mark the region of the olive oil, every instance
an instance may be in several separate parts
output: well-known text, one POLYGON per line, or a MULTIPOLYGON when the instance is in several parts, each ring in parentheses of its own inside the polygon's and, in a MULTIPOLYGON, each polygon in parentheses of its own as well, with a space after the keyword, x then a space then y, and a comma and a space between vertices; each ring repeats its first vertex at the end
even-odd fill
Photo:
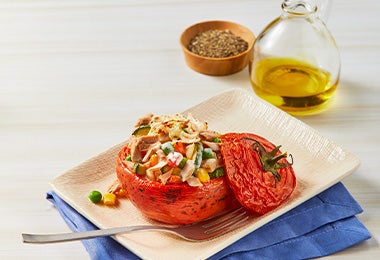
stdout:
POLYGON ((278 107, 294 115, 303 115, 315 113, 323 109, 328 100, 331 98, 337 87, 338 80, 332 80, 330 73, 315 67, 307 63, 290 58, 266 58, 256 63, 251 72, 251 80, 254 90, 260 97, 278 107))

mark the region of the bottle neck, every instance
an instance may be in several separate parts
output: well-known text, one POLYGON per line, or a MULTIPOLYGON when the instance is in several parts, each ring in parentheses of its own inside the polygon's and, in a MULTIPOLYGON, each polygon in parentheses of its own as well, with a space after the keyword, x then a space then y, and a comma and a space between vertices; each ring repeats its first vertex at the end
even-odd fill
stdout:
POLYGON ((313 1, 292 0, 284 0, 282 4, 282 8, 285 13, 289 15, 306 17, 305 16, 315 15, 317 13, 318 9, 317 4, 313 1))

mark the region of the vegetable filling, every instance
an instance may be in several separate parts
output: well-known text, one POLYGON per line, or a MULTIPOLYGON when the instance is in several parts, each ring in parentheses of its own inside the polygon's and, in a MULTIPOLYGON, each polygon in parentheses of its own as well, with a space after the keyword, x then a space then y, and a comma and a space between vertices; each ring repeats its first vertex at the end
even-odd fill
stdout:
POLYGON ((186 182, 191 186, 202 186, 202 183, 208 182, 213 178, 217 178, 224 175, 224 167, 220 149, 220 133, 208 129, 207 123, 194 118, 191 114, 184 116, 180 114, 167 115, 163 116, 155 116, 150 114, 140 119, 137 122, 127 145, 127 154, 125 159, 125 163, 134 173, 144 177, 152 181, 156 181, 165 184, 186 182))

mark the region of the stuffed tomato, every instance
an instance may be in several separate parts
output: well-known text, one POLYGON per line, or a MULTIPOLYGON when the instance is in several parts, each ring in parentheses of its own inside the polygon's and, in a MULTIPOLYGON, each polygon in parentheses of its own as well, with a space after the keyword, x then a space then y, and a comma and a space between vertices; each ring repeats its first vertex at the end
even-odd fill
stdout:
POLYGON ((165 116, 157 116, 149 115, 139 120, 132 135, 123 149, 119 152, 116 169, 118 179, 123 189, 127 190, 130 200, 145 216, 158 221, 171 224, 188 224, 200 221, 216 215, 227 209, 235 207, 238 203, 230 188, 224 173, 224 163, 220 151, 220 133, 208 130, 207 123, 194 119, 190 114, 186 117, 179 114, 165 116))

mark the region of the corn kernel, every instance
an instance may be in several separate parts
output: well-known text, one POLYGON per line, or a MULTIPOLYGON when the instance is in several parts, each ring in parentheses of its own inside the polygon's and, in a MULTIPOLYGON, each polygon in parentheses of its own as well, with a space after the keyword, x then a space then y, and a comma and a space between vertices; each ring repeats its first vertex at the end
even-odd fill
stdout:
POLYGON ((149 163, 150 163, 150 167, 151 167, 157 164, 158 162, 158 156, 157 154, 153 154, 150 158, 149 163))
POLYGON ((202 168, 199 168, 196 172, 196 177, 202 182, 208 182, 210 181, 210 177, 206 169, 202 168))
POLYGON ((105 193, 103 196, 103 204, 107 206, 115 206, 117 202, 116 199, 116 195, 112 193, 105 193))

